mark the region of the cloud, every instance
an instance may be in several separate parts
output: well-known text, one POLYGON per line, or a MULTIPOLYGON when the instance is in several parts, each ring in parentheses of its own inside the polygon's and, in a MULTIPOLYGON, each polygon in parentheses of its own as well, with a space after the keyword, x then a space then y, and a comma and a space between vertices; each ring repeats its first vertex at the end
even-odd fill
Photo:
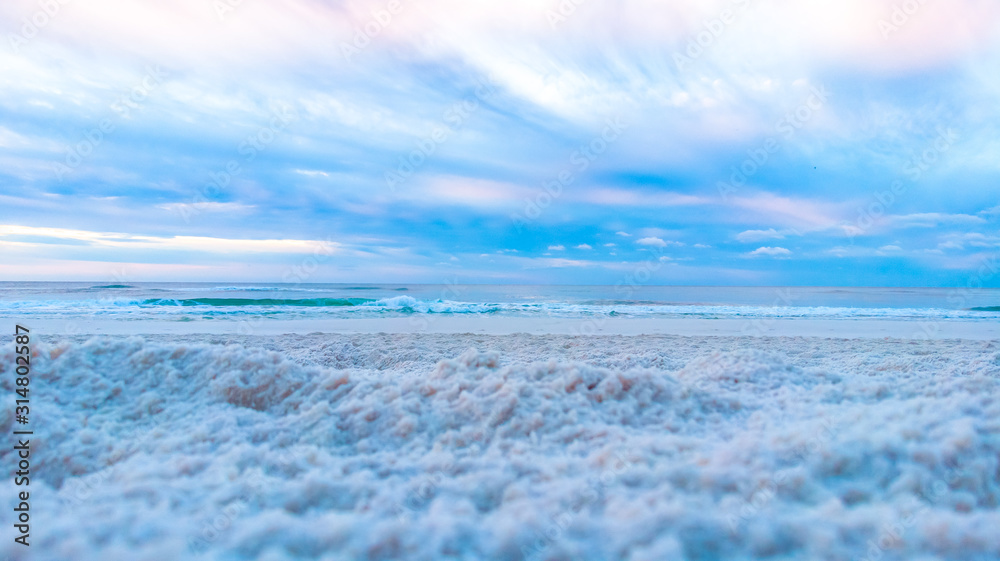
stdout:
POLYGON ((624 237, 631 237, 631 234, 627 233, 623 231, 620 231, 616 232, 616 235, 624 237))
POLYGON ((773 239, 784 239, 785 235, 772 228, 767 230, 747 230, 736 235, 736 240, 745 243, 758 242, 773 239))
POLYGON ((326 177, 330 177, 330 174, 328 172, 317 170, 309 170, 297 169, 292 172, 310 177, 315 177, 319 176, 326 177))
POLYGON ((200 212, 218 213, 233 212, 243 212, 255 209, 257 205, 247 205, 239 203, 229 202, 198 202, 194 203, 168 203, 157 205, 157 208, 184 215, 200 212))
POLYGON ((586 250, 590 250, 594 248, 588 244, 581 244, 577 246, 576 245, 575 249, 586 250))
POLYGON ((651 247, 663 248, 669 246, 681 247, 686 245, 682 242, 668 240, 664 240, 658 237, 647 237, 638 240, 635 242, 639 245, 651 247))
POLYGON ((526 268, 535 269, 539 268, 543 269, 548 268, 573 268, 600 267, 601 263, 592 261, 578 260, 554 257, 541 257, 537 258, 524 258, 519 261, 526 268))
POLYGON ((889 217, 889 221, 895 226, 903 228, 915 227, 930 228, 946 225, 974 225, 985 224, 987 221, 981 217, 967 214, 929 213, 916 213, 905 215, 894 215, 889 217))
POLYGON ((748 257, 760 257, 764 256, 777 257, 787 257, 793 254, 791 251, 785 248, 779 247, 761 247, 747 254, 748 257))
POLYGON ((996 236, 989 236, 979 233, 967 233, 962 238, 969 246, 981 248, 991 248, 1000 247, 1000 237, 996 236))
POLYGON ((551 245, 546 248, 550 251, 563 251, 565 250, 565 246, 563 245, 551 245))
POLYGON ((821 230, 837 226, 849 218, 851 208, 845 203, 833 203, 825 201, 790 197, 768 192, 760 192, 752 195, 729 198, 727 204, 751 212, 749 216, 759 222, 763 219, 797 229, 812 230, 821 230))
POLYGON ((692 247, 699 249, 710 249, 714 246, 698 243, 700 244, 696 244, 692 247))
POLYGON ((53 228, 0 225, 0 245, 36 245, 32 242, 19 241, 18 238, 44 238, 51 241, 45 245, 55 245, 59 244, 77 246, 83 244, 97 248, 139 249, 146 251, 172 251, 179 250, 209 253, 281 253, 279 254, 324 252, 328 254, 338 251, 340 244, 328 241, 289 239, 239 239, 197 236, 152 236, 53 228))
POLYGON ((902 251, 901 247, 897 245, 886 245, 879 248, 880 251, 902 251))
POLYGON ((671 207, 710 204, 715 200, 705 197, 680 193, 647 191, 609 188, 600 188, 587 191, 580 195, 579 200, 592 204, 612 206, 671 207))
POLYGON ((1000 236, 992 236, 976 232, 971 232, 967 233, 954 233, 944 236, 945 240, 937 245, 938 250, 950 249, 951 250, 963 250, 967 247, 986 249, 1000 247, 1000 236))
POLYGON ((611 248, 616 247, 616 244, 612 243, 607 243, 603 246, 606 247, 611 248))
POLYGON ((533 194, 527 189, 519 185, 498 181, 457 176, 441 176, 431 179, 422 189, 416 188, 402 192, 401 196, 429 206, 448 204, 466 206, 489 210, 494 210, 500 207, 520 204, 523 199, 533 194))
POLYGON ((667 247, 667 242, 659 238, 655 237, 648 237, 637 240, 636 244, 640 245, 660 248, 667 247))

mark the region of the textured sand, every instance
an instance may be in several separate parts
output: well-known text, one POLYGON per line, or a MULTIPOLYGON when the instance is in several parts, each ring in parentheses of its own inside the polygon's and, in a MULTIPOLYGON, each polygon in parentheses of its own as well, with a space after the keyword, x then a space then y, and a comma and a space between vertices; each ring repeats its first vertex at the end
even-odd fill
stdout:
MULTIPOLYGON (((197 335, 45 341, 36 348, 33 387, 33 556, 38 560, 247 559, 466 559, 613 560, 714 559, 996 559, 1000 554, 1000 463, 1000 344, 992 341, 643 336, 577 337, 558 335, 320 334, 255 337, 197 335)), ((0 355, 3 389, 11 396, 11 348, 0 355)), ((12 431, 11 410, 0 411, 0 430, 12 431)), ((6 542, 0 552, 21 560, 19 547, 6 542)), ((0 499, 12 505, 14 486, 4 485, 0 499)), ((12 465, 9 447, 0 460, 12 465)))

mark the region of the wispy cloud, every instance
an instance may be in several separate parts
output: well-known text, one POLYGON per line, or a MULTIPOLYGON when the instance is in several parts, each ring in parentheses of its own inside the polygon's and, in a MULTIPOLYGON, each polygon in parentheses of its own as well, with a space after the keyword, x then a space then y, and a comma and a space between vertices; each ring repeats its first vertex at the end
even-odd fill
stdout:
POLYGON ((761 257, 765 256, 774 257, 787 257, 792 255, 791 251, 785 248, 779 247, 761 247, 749 253, 746 256, 753 257, 761 257))
POLYGON ((785 239, 785 234, 772 228, 767 230, 750 230, 744 231, 736 235, 736 240, 745 243, 751 243, 774 239, 785 239))
POLYGON ((331 241, 284 239, 239 239, 193 236, 172 236, 166 237, 133 235, 121 233, 97 232, 56 228, 30 227, 11 225, 0 225, 0 245, 15 245, 25 247, 41 245, 66 245, 70 246, 87 245, 96 247, 156 251, 182 250, 209 253, 274 253, 287 254, 303 253, 307 254, 319 251, 336 252, 340 244, 331 241), (43 242, 34 241, 41 239, 47 240, 43 242))
POLYGON ((649 247, 664 248, 670 246, 682 246, 685 244, 676 241, 664 240, 658 237, 645 237, 636 241, 636 244, 649 247))

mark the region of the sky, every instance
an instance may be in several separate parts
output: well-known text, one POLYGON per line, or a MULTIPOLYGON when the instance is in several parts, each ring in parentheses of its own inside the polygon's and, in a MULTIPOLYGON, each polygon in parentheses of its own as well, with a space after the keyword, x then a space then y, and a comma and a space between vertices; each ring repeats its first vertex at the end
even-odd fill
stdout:
POLYGON ((35 280, 613 284, 629 279, 664 285, 1000 286, 1000 5, 994 0, 855 0, 771 1, 423 0, 353 1, 178 0, 158 3, 111 0, 4 0, 0 10, 0 280, 35 280))

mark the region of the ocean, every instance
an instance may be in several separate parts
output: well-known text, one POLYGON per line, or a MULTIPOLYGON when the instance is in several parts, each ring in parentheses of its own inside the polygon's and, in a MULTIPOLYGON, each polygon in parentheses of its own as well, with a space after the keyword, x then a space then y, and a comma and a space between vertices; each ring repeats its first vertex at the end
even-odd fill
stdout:
POLYGON ((995 321, 1000 319, 1000 289, 789 287, 596 286, 314 284, 164 283, 105 284, 81 282, 4 282, 0 284, 0 317, 47 319, 161 320, 192 321, 236 319, 333 319, 401 317, 423 314, 537 318, 642 317, 718 319, 757 318, 861 319, 995 321))

